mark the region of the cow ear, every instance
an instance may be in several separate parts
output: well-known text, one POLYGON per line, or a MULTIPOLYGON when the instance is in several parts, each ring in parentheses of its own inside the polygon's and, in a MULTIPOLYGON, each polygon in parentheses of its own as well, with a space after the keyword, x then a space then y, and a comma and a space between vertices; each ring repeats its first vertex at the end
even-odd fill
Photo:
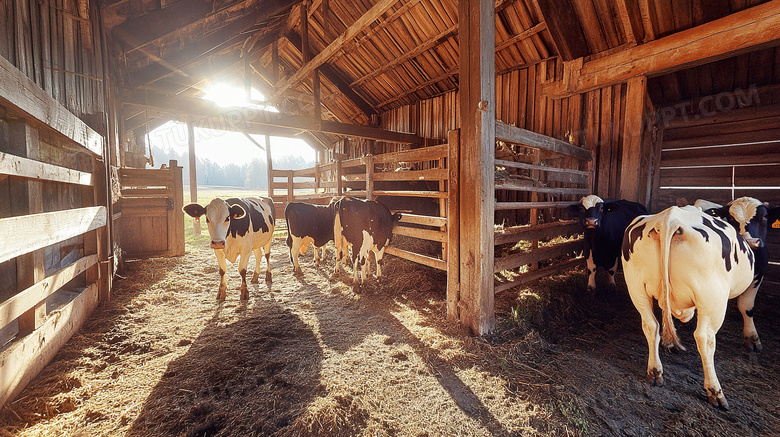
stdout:
POLYGON ((183 212, 194 218, 198 218, 206 213, 205 207, 195 203, 185 205, 182 209, 183 212))
POLYGON ((577 204, 570 205, 564 210, 565 212, 565 216, 570 219, 579 218, 579 213, 581 205, 581 203, 577 203, 577 204))
POLYGON ((616 202, 605 202, 603 206, 603 210, 606 212, 611 212, 619 210, 621 208, 619 204, 616 202))
POLYGON ((242 219, 246 214, 246 213, 245 209, 241 206, 237 204, 234 204, 229 206, 229 210, 230 218, 233 219, 242 219))
POLYGON ((726 220, 727 220, 730 214, 728 205, 717 208, 713 208, 705 210, 704 211, 706 214, 726 220))

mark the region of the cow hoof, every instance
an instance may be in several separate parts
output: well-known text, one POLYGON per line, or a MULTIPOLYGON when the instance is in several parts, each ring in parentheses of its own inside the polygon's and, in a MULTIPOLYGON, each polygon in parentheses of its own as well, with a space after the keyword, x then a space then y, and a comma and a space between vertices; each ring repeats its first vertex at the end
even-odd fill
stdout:
POLYGON ((653 386, 663 387, 664 381, 662 374, 662 372, 656 369, 647 370, 649 371, 646 377, 646 382, 652 382, 653 386))
POLYGON ((722 390, 717 390, 713 388, 707 389, 708 395, 708 399, 709 403, 724 410, 729 410, 729 406, 727 401, 722 393, 722 390))
POLYGON ((587 291, 592 293, 596 291, 596 290, 595 286, 592 286, 588 285, 587 287, 587 291))
POLYGON ((360 285, 358 284, 354 284, 353 287, 353 292, 356 294, 360 294, 360 285))
POLYGON ((268 271, 266 273, 265 281, 267 282, 271 282, 272 278, 271 273, 272 272, 268 271))
POLYGON ((217 300, 220 301, 224 301, 226 297, 226 288, 220 288, 217 295, 217 300))
POLYGON ((294 276, 302 276, 303 274, 302 269, 298 268, 297 268, 295 269, 294 270, 294 276))
POLYGON ((749 337, 744 337, 744 344, 748 353, 753 352, 760 353, 763 351, 763 347, 757 335, 749 337))
POLYGON ((259 279, 259 275, 258 272, 254 272, 253 277, 252 275, 251 283, 257 283, 259 282, 258 277, 259 279))

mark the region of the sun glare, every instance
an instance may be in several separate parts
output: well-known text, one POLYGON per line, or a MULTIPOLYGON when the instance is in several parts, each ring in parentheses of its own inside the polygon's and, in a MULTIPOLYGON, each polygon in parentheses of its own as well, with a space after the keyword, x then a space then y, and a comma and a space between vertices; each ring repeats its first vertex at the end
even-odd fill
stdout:
POLYGON ((258 104, 265 101, 265 96, 254 88, 251 89, 249 99, 244 88, 236 87, 226 83, 213 83, 207 90, 203 98, 214 102, 218 105, 224 107, 255 107, 258 109, 262 109, 273 112, 278 112, 274 106, 258 104))

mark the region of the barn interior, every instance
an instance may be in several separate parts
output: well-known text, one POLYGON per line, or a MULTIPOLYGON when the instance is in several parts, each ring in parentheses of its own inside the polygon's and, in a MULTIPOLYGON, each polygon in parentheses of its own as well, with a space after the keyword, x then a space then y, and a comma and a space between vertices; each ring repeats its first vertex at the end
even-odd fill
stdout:
MULTIPOLYGON (((6 356, 3 374, 1 404, 17 395, 100 302, 110 299, 112 282, 124 256, 182 255, 181 168, 149 169, 148 132, 170 121, 237 131, 244 134, 301 138, 317 151, 317 166, 297 174, 287 168, 269 171, 269 191, 281 209, 292 200, 318 201, 342 194, 395 200, 396 208, 411 212, 402 234, 443 243, 437 255, 396 250, 394 254, 447 272, 447 316, 473 334, 486 334, 494 328, 494 293, 583 263, 576 237, 555 246, 547 240, 578 234, 561 210, 589 193, 638 201, 654 213, 682 201, 702 198, 722 204, 746 194, 777 207, 780 194, 780 1, 628 0, 313 0, 8 0, 0 4, 0 303, 0 328, 6 356), (260 92, 265 99, 227 108, 201 98, 217 82, 260 92), (530 240, 531 250, 506 254, 503 246, 530 240), (165 246, 151 249, 138 242, 141 233, 165 246), (50 316, 54 308, 71 323, 55 323, 50 316)), ((772 234, 768 284, 780 282, 780 239, 772 234)))

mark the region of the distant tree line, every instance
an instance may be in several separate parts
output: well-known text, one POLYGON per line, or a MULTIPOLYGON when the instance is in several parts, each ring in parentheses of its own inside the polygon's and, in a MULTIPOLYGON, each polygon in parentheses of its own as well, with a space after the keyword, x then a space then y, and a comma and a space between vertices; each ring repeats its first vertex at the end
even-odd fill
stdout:
MULTIPOLYGON (((209 185, 239 187, 266 190, 268 171, 266 161, 255 158, 250 162, 242 165, 232 164, 218 164, 208 159, 196 158, 197 181, 199 185, 209 185)), ((166 150, 153 146, 152 151, 156 168, 163 164, 167 164, 171 160, 177 160, 182 169, 184 181, 188 185, 189 173, 189 160, 187 155, 177 153, 172 149, 166 150)), ((281 157, 274 158, 274 167, 278 169, 292 170, 312 167, 315 165, 314 161, 308 161, 299 156, 286 155, 281 157)))

